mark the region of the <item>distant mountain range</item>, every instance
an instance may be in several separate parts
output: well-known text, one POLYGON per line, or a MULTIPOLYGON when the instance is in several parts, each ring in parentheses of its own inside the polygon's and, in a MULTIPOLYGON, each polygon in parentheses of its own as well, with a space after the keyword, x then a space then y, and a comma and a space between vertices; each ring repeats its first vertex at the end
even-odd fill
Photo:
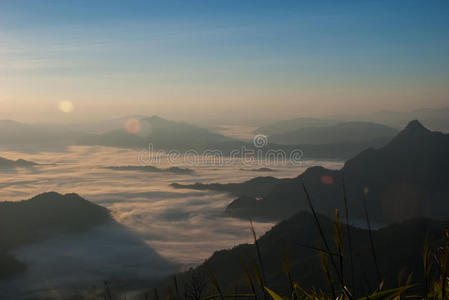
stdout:
POLYGON ((0 260, 2 268, 0 268, 0 278, 4 278, 25 270, 26 266, 7 253, 12 249, 41 241, 61 234, 87 231, 95 226, 113 221, 108 210, 102 207, 92 203, 75 194, 61 194, 52 192, 38 195, 28 200, 17 202, 0 202, 0 260))
POLYGON ((260 167, 262 168, 245 169, 239 169, 243 171, 258 172, 275 172, 276 170, 270 168, 264 167, 260 167))
MULTIPOLYGON (((155 149, 163 149, 168 151, 174 149, 182 151, 193 149, 206 149, 223 142, 234 141, 232 139, 197 126, 182 122, 169 121, 156 116, 146 118, 133 119, 135 128, 126 129, 126 118, 119 127, 117 124, 117 120, 110 125, 113 129, 101 131, 100 133, 85 132, 82 126, 74 127, 45 124, 26 124, 8 120, 0 120, 0 146, 9 149, 34 152, 41 151, 55 151, 64 150, 67 146, 74 145, 92 145, 111 146, 127 148, 143 148, 148 149, 150 142, 155 149)), ((104 129, 109 127, 105 125, 104 129)))
MULTIPOLYGON (((193 150, 200 154, 207 150, 219 151, 225 156, 229 156, 231 152, 244 149, 257 150, 252 142, 246 142, 227 137, 188 123, 165 120, 157 116, 132 120, 137 123, 138 129, 134 132, 127 131, 124 126, 101 133, 90 133, 79 131, 81 127, 77 127, 70 131, 68 126, 51 126, 47 124, 34 125, 5 120, 0 120, 0 147, 12 150, 29 152, 50 151, 64 151, 69 145, 90 145, 109 146, 125 148, 136 148, 148 150, 151 143, 153 150, 176 150, 182 152, 193 150)), ((288 154, 299 149, 304 153, 303 159, 346 159, 369 147, 381 147, 387 142, 387 138, 380 138, 357 141, 348 141, 345 137, 339 142, 332 142, 321 144, 302 143, 297 145, 280 145, 269 140, 268 145, 261 150, 265 152, 271 150, 282 150, 288 154)), ((117 126, 117 119, 113 124, 117 126)))
MULTIPOLYGON (((290 284, 284 271, 287 264, 292 276, 292 280, 307 290, 313 288, 329 291, 329 286, 322 268, 318 249, 325 249, 312 214, 307 212, 300 212, 290 218, 279 223, 258 239, 258 246, 260 250, 266 277, 266 286, 285 296, 290 294, 290 284)), ((405 279, 409 273, 413 274, 413 282, 420 284, 416 290, 423 290, 423 275, 422 250, 427 237, 430 248, 434 249, 445 243, 442 230, 449 225, 449 221, 436 221, 428 219, 413 219, 395 224, 372 232, 380 275, 386 289, 397 286, 398 277, 402 271, 405 279)), ((245 276, 244 265, 253 277, 254 284, 258 285, 254 274, 254 265, 260 266, 255 244, 242 244, 229 249, 217 251, 202 264, 194 269, 176 275, 177 285, 181 287, 204 284, 203 294, 215 293, 207 289, 207 281, 211 274, 214 274, 224 294, 228 294, 251 291, 245 276)), ((350 226, 352 245, 354 275, 352 275, 347 239, 347 227, 343 225, 344 235, 344 274, 345 282, 350 284, 356 297, 367 293, 379 285, 370 243, 368 230, 361 229, 350 226)), ((334 241, 335 231, 335 221, 319 214, 318 218, 331 252, 337 252, 334 241)), ((173 276, 168 280, 157 285, 158 290, 163 292, 173 288, 173 276)), ((184 289, 179 291, 184 294, 184 289)))
MULTIPOLYGON (((229 156, 231 152, 244 149, 257 150, 252 142, 246 142, 230 138, 191 124, 166 120, 156 116, 133 120, 135 128, 126 128, 125 120, 121 127, 100 133, 91 133, 78 131, 84 127, 76 127, 72 130, 67 126, 52 126, 48 124, 26 124, 5 120, 0 120, 0 147, 10 150, 29 152, 52 151, 64 151, 69 145, 94 145, 149 150, 149 144, 155 150, 163 150, 167 151, 174 150, 182 152, 193 150, 200 154, 207 150, 219 151, 225 156, 229 156)), ((377 139, 373 140, 330 143, 319 145, 308 144, 294 145, 281 145, 270 142, 262 151, 281 150, 290 153, 299 149, 304 153, 303 159, 346 159, 368 147, 379 147, 386 143, 385 139, 377 139)), ((110 127, 116 126, 119 121, 115 120, 110 127)))
POLYGON ((268 136, 272 135, 281 134, 287 132, 294 131, 299 129, 306 128, 324 127, 336 125, 339 121, 325 119, 300 117, 300 118, 291 119, 277 122, 257 128, 254 133, 268 135, 268 136))
POLYGON ((227 206, 227 211, 231 216, 261 218, 279 220, 287 217, 300 210, 309 208, 302 185, 303 181, 308 190, 318 211, 328 216, 332 216, 335 208, 344 209, 342 181, 344 176, 349 208, 352 220, 364 219, 364 198, 366 198, 367 208, 372 219, 377 222, 386 223, 408 219, 414 217, 426 217, 445 219, 449 216, 449 189, 447 184, 449 177, 449 135, 428 130, 417 121, 412 121, 386 145, 378 149, 367 149, 346 162, 342 170, 331 170, 320 167, 311 167, 296 178, 278 179, 271 177, 261 177, 239 184, 216 184, 174 185, 179 188, 204 189, 227 191, 239 197, 227 206))
POLYGON ((86 134, 75 129, 69 130, 63 126, 40 124, 27 124, 9 120, 0 120, 0 147, 13 150, 28 152, 53 151, 60 151, 65 150, 67 146, 77 144, 77 141, 86 134))
POLYGON ((386 110, 363 114, 345 114, 333 115, 326 118, 312 118, 302 117, 280 121, 262 126, 255 130, 255 134, 278 135, 306 128, 329 127, 344 122, 367 122, 381 124, 398 129, 405 127, 408 122, 415 119, 419 120, 430 129, 438 131, 449 132, 449 107, 445 107, 436 109, 430 108, 402 112, 396 111, 386 111, 386 110))
POLYGON ((278 179, 274 177, 257 177, 242 183, 244 184, 237 183, 219 184, 221 183, 203 184, 199 183, 193 184, 184 184, 172 183, 171 186, 175 188, 182 189, 182 188, 200 190, 211 190, 228 192, 234 196, 247 195, 253 197, 258 197, 264 195, 268 193, 274 188, 281 183, 285 181, 285 179, 278 179))
POLYGON ((134 132, 130 132, 123 128, 100 134, 94 134, 86 136, 79 142, 83 144, 90 144, 125 147, 147 147, 150 143, 156 148, 164 148, 168 151, 174 149, 180 150, 199 149, 206 147, 209 145, 233 140, 222 135, 218 134, 197 126, 182 122, 168 121, 157 116, 153 116, 148 118, 144 118, 138 121, 139 129, 134 132))
POLYGON ((403 128, 411 120, 417 119, 426 127, 436 131, 449 132, 449 106, 445 107, 437 108, 427 108, 408 111, 394 111, 384 110, 371 113, 361 114, 356 115, 346 114, 335 115, 330 117, 332 120, 347 121, 362 121, 379 123, 396 128, 403 128))
POLYGON ((190 174, 194 173, 194 170, 186 168, 175 167, 163 168, 159 168, 152 166, 110 166, 105 168, 118 171, 138 171, 154 173, 166 173, 185 174, 190 174))
POLYGON ((361 142, 366 141, 366 142, 379 140, 383 142, 387 141, 397 134, 398 130, 384 125, 367 122, 345 122, 330 126, 322 127, 308 127, 282 133, 270 135, 268 139, 271 143, 296 145, 307 144, 319 145, 341 143, 347 142, 348 143, 361 142))
MULTIPOLYGON (((131 116, 127 118, 121 118, 103 121, 61 125, 44 123, 40 124, 27 124, 6 120, 0 120, 0 147, 5 149, 30 152, 51 151, 64 151, 69 145, 94 145, 130 148, 148 149, 151 143, 153 150, 175 150, 183 152, 191 150, 201 153, 206 150, 218 150, 225 156, 229 156, 231 152, 245 148, 251 150, 256 150, 252 142, 238 140, 189 123, 172 121, 155 116, 149 117, 131 116)), ((299 118, 280 122, 257 129, 255 133, 268 135, 268 144, 262 151, 280 150, 290 153, 295 150, 299 149, 304 153, 303 159, 329 159, 346 160, 367 148, 378 148, 384 146, 396 132, 397 125, 403 123, 405 116, 416 115, 427 124, 431 124, 435 129, 449 130, 449 109, 425 110, 405 113, 391 112, 381 112, 364 116, 337 116, 327 119, 299 118), (394 123, 394 116, 398 116, 398 122, 394 123)))

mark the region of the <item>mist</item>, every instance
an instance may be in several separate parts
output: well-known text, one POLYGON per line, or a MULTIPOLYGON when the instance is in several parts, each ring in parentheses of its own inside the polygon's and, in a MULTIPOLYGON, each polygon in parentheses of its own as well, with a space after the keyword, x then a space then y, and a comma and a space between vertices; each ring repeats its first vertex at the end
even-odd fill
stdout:
MULTIPOLYGON (((437 232, 448 219, 449 144, 449 7, 447 1, 400 0, 396 1, 308 1, 198 1, 81 0, 77 1, 0 1, 0 226, 0 298, 21 299, 107 298, 110 287, 120 295, 135 296, 153 289, 169 293, 173 282, 186 289, 198 274, 212 266, 226 295, 242 290, 242 278, 235 275, 236 257, 253 259, 255 269, 264 271, 258 247, 256 261, 251 243, 263 243, 270 289, 289 296, 297 284, 288 273, 289 286, 281 282, 279 245, 290 245, 293 270, 301 287, 319 294, 329 288, 333 298, 359 298, 394 287, 406 268, 435 288, 439 283, 421 271, 423 232, 437 232), (317 254, 309 251, 321 245, 313 223, 322 218, 325 231, 336 230, 344 212, 350 253, 346 251, 342 237, 335 238, 341 262, 331 273, 340 278, 324 287, 317 254), (346 274, 353 266, 350 231, 354 233, 354 254, 362 253, 360 274, 346 274), (403 239, 409 246, 396 245, 403 257, 391 255, 386 245, 403 239), (366 240, 368 234, 374 260, 367 259, 366 240), (376 249, 385 272, 379 272, 376 249), (375 248, 372 236, 381 239, 375 248)), ((212 293, 179 296, 176 285, 176 300, 201 300, 212 293)), ((429 243, 441 247, 449 258, 449 246, 440 235, 429 243)), ((332 263, 334 258, 318 223, 321 238, 332 263)), ((259 292, 252 288, 255 298, 267 297, 263 281, 259 292)), ((216 284, 210 291, 222 293, 216 284)))
MULTIPOLYGON (((104 225, 90 232, 58 237, 18 249, 13 252, 16 258, 28 264, 29 268, 23 275, 2 283, 3 289, 17 290, 17 286, 26 286, 24 293, 33 293, 50 289, 71 290, 92 285, 101 287, 102 280, 109 279, 116 285, 132 282, 151 281, 153 276, 159 278, 177 270, 183 270, 200 263, 218 249, 233 247, 235 243, 251 241, 248 221, 229 217, 224 212, 224 208, 235 198, 231 195, 217 192, 174 189, 170 183, 221 182, 238 182, 249 179, 257 175, 256 169, 238 160, 230 164, 218 167, 213 165, 193 166, 182 161, 178 163, 178 167, 187 167, 195 171, 191 174, 185 174, 106 169, 107 166, 142 165, 138 151, 108 147, 96 147, 76 146, 64 152, 42 152, 33 154, 7 151, 2 154, 10 158, 19 157, 40 163, 34 170, 19 169, 3 178, 1 185, 3 198, 13 202, 26 199, 42 192, 55 191, 62 193, 76 192, 86 199, 110 209, 117 225, 104 225)), ((293 177, 311 165, 321 164, 333 168, 341 168, 342 162, 304 161, 300 166, 282 165, 272 166, 277 177, 293 177)), ((273 226, 274 222, 254 222, 257 233, 262 234, 273 226)), ((168 161, 161 159, 159 167, 169 166, 168 161)))

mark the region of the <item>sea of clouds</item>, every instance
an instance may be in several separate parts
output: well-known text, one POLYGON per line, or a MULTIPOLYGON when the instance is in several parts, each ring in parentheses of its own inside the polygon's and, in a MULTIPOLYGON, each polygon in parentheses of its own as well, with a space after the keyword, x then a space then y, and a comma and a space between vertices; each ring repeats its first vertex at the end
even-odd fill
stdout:
MULTIPOLYGON (((31 290, 48 289, 63 286, 74 286, 83 280, 92 284, 108 278, 126 278, 138 280, 151 279, 201 262, 216 250, 251 241, 248 221, 229 217, 224 214, 225 208, 234 198, 226 193, 177 189, 170 186, 172 182, 184 183, 241 182, 257 176, 295 177, 311 166, 320 165, 335 169, 342 167, 342 162, 305 161, 298 165, 284 164, 272 165, 267 162, 256 162, 254 166, 236 159, 231 163, 218 165, 192 165, 183 161, 169 162, 162 159, 157 167, 166 168, 175 166, 193 169, 194 173, 186 174, 105 169, 110 166, 142 165, 141 154, 134 150, 107 147, 77 146, 62 152, 25 153, 2 151, 0 156, 10 159, 22 158, 43 164, 31 169, 19 169, 2 175, 0 186, 0 201, 15 201, 27 199, 44 192, 77 193, 86 199, 110 209, 118 224, 104 226, 87 233, 58 237, 36 244, 17 249, 14 254, 18 259, 27 263, 29 267, 25 274, 7 282, 0 282, 0 286, 21 287, 31 290), (273 172, 254 172, 258 167, 271 167, 273 172)), ((258 236, 270 229, 275 224, 268 222, 254 222, 258 236)))

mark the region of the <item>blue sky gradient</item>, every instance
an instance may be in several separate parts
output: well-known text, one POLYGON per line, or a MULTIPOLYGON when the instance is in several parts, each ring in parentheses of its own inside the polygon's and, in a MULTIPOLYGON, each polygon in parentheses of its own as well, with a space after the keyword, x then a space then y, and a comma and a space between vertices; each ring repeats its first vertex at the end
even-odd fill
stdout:
POLYGON ((449 103, 449 1, 135 1, 3 1, 0 7, 0 118, 28 119, 33 118, 67 119, 58 113, 55 103, 62 100, 71 100, 76 108, 70 118, 106 118, 120 114, 142 112, 186 119, 225 113, 245 115, 250 109, 262 117, 272 115, 287 117, 303 115, 314 116, 352 111, 356 113, 385 109, 414 109, 422 107, 438 107, 449 103), (31 105, 39 107, 31 113, 25 109, 31 105))

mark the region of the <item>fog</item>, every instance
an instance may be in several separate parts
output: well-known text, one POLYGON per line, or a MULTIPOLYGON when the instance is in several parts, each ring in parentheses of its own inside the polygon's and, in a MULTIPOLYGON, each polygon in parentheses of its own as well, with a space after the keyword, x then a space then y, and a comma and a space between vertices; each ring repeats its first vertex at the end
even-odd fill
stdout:
MULTIPOLYGON (((267 162, 261 162, 255 167, 237 159, 225 165, 192 165, 182 161, 169 163, 162 158, 159 168, 165 168, 174 165, 194 169, 194 174, 155 173, 136 171, 116 171, 103 168, 108 166, 141 165, 139 151, 105 147, 75 146, 64 152, 50 152, 34 153, 2 152, 2 156, 12 159, 22 158, 42 164, 33 169, 18 169, 13 173, 2 174, 1 200, 15 201, 27 199, 42 192, 55 191, 62 193, 76 192, 88 200, 108 208, 119 225, 105 226, 87 233, 59 237, 19 249, 13 255, 30 266, 24 275, 6 284, 25 286, 31 289, 46 288, 63 283, 70 286, 80 278, 97 285, 103 278, 117 276, 142 279, 149 279, 156 274, 165 274, 176 269, 183 269, 201 262, 216 250, 231 247, 239 243, 251 241, 248 221, 229 217, 224 214, 224 208, 234 199, 230 195, 216 192, 175 189, 168 185, 174 182, 183 183, 208 182, 239 182, 258 176, 295 177, 309 166, 320 164, 330 168, 341 168, 342 162, 303 161, 299 166, 287 164, 271 165, 267 162), (262 163, 273 169, 269 174, 253 170, 262 163)), ((256 231, 260 235, 273 226, 271 222, 255 222, 256 231)))
POLYGON ((41 296, 63 294, 69 291, 81 292, 90 289, 101 289, 104 280, 108 280, 114 287, 120 284, 134 285, 138 282, 146 282, 168 275, 175 270, 175 266, 164 259, 132 232, 120 224, 107 224, 95 228, 87 233, 64 235, 49 239, 39 243, 17 249, 11 253, 18 259, 27 264, 28 268, 25 273, 7 280, 0 281, 1 297, 18 298, 37 295, 41 296))

